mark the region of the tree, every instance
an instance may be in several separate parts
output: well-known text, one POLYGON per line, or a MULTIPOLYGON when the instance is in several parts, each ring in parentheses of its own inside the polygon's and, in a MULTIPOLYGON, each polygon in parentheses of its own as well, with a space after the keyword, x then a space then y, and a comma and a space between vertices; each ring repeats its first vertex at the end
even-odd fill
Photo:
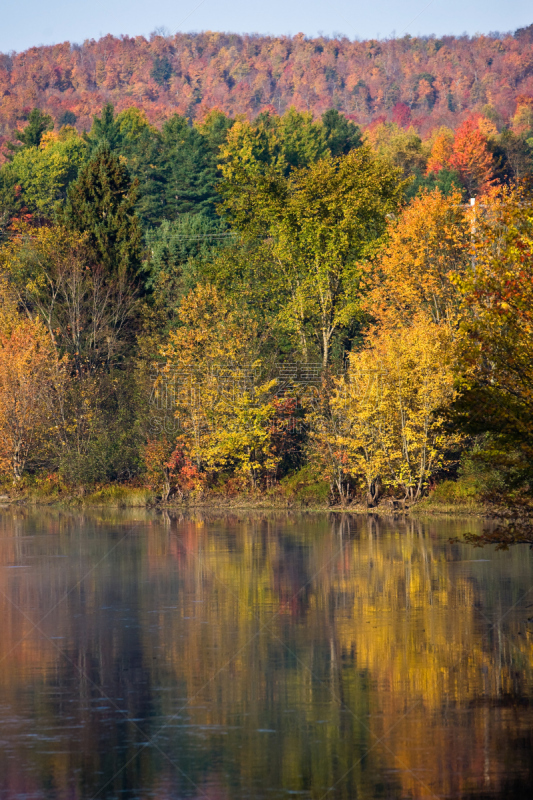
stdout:
POLYGON ((417 170, 423 173, 426 167, 427 154, 420 138, 412 126, 406 131, 396 124, 383 122, 365 131, 365 142, 371 146, 374 151, 389 161, 392 165, 401 169, 404 178, 408 178, 417 170))
POLYGON ((517 108, 515 114, 512 119, 512 128, 513 132, 525 138, 527 138, 533 135, 533 99, 529 97, 530 98, 522 98, 517 105, 517 108))
POLYGON ((39 320, 20 316, 4 284, 2 304, 0 310, 0 470, 11 474, 14 483, 19 482, 28 464, 38 465, 43 457, 49 455, 50 438, 55 432, 55 411, 61 403, 65 387, 66 374, 65 363, 59 360, 45 328, 39 320))
POLYGON ((453 152, 454 140, 454 133, 448 128, 443 127, 438 132, 433 140, 431 148, 431 152, 427 163, 426 174, 437 173, 449 167, 453 152))
POLYGON ((22 129, 16 130, 16 136, 23 146, 10 143, 8 143, 8 148, 12 151, 16 152, 23 147, 39 147, 44 133, 53 129, 54 125, 52 117, 44 113, 39 108, 33 108, 28 117, 28 124, 22 129))
POLYGON ((137 198, 137 185, 131 182, 126 168, 111 150, 107 144, 103 144, 80 173, 76 182, 69 187, 67 204, 63 214, 64 223, 72 229, 87 234, 87 242, 96 263, 101 263, 109 275, 114 274, 130 279, 137 275, 141 265, 142 249, 141 229, 134 209, 137 198))
MULTIPOLYGON (((305 169, 295 170, 286 181, 281 177, 259 181, 249 197, 250 205, 243 215, 239 207, 233 221, 246 235, 257 236, 260 232, 270 240, 274 271, 270 283, 274 292, 289 290, 289 297, 278 314, 286 328, 296 336, 306 361, 308 357, 308 337, 316 335, 324 368, 330 364, 333 335, 353 320, 360 311, 362 263, 372 258, 378 250, 385 232, 387 215, 397 211, 405 184, 400 179, 400 172, 372 153, 368 147, 361 147, 340 158, 326 158, 305 169)), ((232 215, 236 211, 232 196, 226 206, 232 215)))
POLYGON ((20 186, 17 182, 16 174, 12 167, 11 163, 8 162, 0 168, 0 242, 5 238, 13 217, 24 210, 24 205, 20 186))
POLYGON ((181 326, 170 333, 168 343, 161 348, 161 354, 166 360, 161 377, 154 387, 155 393, 168 391, 175 400, 176 410, 187 450, 199 470, 213 475, 220 471, 234 471, 249 484, 256 486, 261 476, 275 469, 275 460, 270 451, 272 433, 270 421, 277 411, 272 396, 274 382, 258 383, 254 382, 254 369, 258 369, 257 352, 257 332, 252 321, 209 285, 199 285, 182 302, 179 312, 181 326))
POLYGON ((18 151, 14 156, 9 170, 13 180, 21 187, 23 199, 31 212, 47 218, 52 216, 57 202, 65 199, 68 186, 77 178, 79 171, 86 161, 87 153, 87 146, 73 128, 64 128, 57 134, 49 132, 42 136, 39 147, 26 147, 18 151))
POLYGON ((39 319, 54 352, 68 359, 68 371, 72 379, 62 396, 57 395, 54 407, 54 461, 64 478, 73 483, 86 483, 132 474, 140 464, 135 417, 137 409, 133 377, 121 367, 125 357, 131 354, 137 301, 135 285, 122 274, 110 273, 94 258, 87 236, 57 225, 34 227, 18 224, 0 251, 2 274, 7 277, 19 307, 25 311, 28 319, 39 319))
POLYGON ((93 118, 93 124, 90 133, 85 135, 92 154, 104 145, 112 151, 119 149, 122 143, 123 138, 123 134, 121 130, 120 120, 114 115, 114 106, 110 103, 106 103, 102 109, 100 118, 96 114, 93 118))
POLYGON ((405 499, 418 500, 432 473, 441 466, 450 438, 446 433, 445 409, 454 400, 454 359, 449 328, 434 324, 425 314, 420 314, 408 325, 393 329, 388 328, 374 329, 368 335, 363 349, 351 354, 347 374, 336 382, 326 415, 314 419, 313 445, 325 464, 327 473, 334 477, 340 496, 347 499, 347 486, 350 480, 366 489, 371 505, 375 502, 377 484, 403 491, 405 499))
POLYGON ((532 174, 533 170, 533 140, 530 144, 520 136, 509 130, 505 129, 500 135, 498 141, 498 145, 502 149, 508 169, 513 180, 519 181, 532 174))
POLYGON ((103 365, 108 368, 124 355, 128 341, 137 298, 134 285, 119 274, 107 272, 95 259, 88 243, 88 234, 80 234, 57 225, 34 228, 20 223, 12 233, 11 239, 0 248, 0 264, 4 275, 8 276, 20 307, 25 309, 29 318, 39 315, 49 334, 50 340, 60 353, 68 354, 70 363, 78 377, 103 365))
POLYGON ((160 86, 166 88, 172 74, 172 65, 167 55, 160 56, 156 55, 154 59, 152 68, 150 74, 151 78, 160 86))
POLYGON ((332 156, 336 157, 342 155, 347 155, 353 149, 362 146, 362 136, 360 128, 342 114, 337 109, 330 109, 321 116, 322 124, 325 130, 327 146, 332 156))
POLYGON ((287 177, 293 170, 309 166, 328 154, 327 136, 328 130, 334 139, 334 118, 328 117, 330 128, 313 121, 311 114, 301 114, 291 108, 282 118, 263 112, 252 124, 238 119, 228 133, 227 140, 221 151, 223 180, 218 188, 224 199, 225 207, 235 218, 238 213, 249 213, 251 195, 255 193, 257 181, 272 176, 287 177))
POLYGON ((213 153, 218 157, 221 148, 227 140, 228 132, 236 121, 216 108, 209 111, 202 121, 194 123, 197 129, 206 140, 213 153))
POLYGON ((195 213, 214 214, 214 206, 217 199, 215 188, 218 176, 215 156, 206 139, 196 128, 190 126, 187 119, 175 114, 164 125, 162 131, 161 162, 165 183, 165 218, 174 219, 177 214, 190 212, 195 213))
POLYGON ((367 303, 367 308, 373 318, 380 320, 383 324, 400 326, 406 324, 422 310, 434 324, 444 323, 452 330, 456 329, 461 315, 461 296, 454 282, 455 278, 463 275, 470 264, 470 223, 459 192, 446 196, 437 190, 420 195, 403 208, 399 216, 388 223, 388 240, 380 255, 378 268, 370 275, 372 287, 367 303))
POLYGON ((495 165, 493 157, 489 149, 486 137, 480 131, 475 118, 469 118, 456 131, 452 155, 449 160, 450 166, 457 171, 469 197, 474 197, 478 194, 486 192, 494 182, 494 171, 495 165))
POLYGON ((184 291, 191 290, 198 276, 190 272, 195 269, 194 261, 208 258, 215 249, 233 237, 220 220, 198 214, 181 214, 173 223, 165 219, 158 228, 149 230, 146 235, 146 242, 149 253, 149 274, 146 285, 152 289, 159 285, 164 292, 166 304, 179 302, 184 291))
POLYGON ((471 433, 490 432, 499 438, 503 448, 516 447, 521 451, 526 462, 530 464, 533 448, 533 200, 524 188, 504 188, 487 199, 482 210, 476 214, 473 236, 473 268, 455 277, 463 296, 465 315, 462 327, 462 392, 456 404, 455 422, 471 433))

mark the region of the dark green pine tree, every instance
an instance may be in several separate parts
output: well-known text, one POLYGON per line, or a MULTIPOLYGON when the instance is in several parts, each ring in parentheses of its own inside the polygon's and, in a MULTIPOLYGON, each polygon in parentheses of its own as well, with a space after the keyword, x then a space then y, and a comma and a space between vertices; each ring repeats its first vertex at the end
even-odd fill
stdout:
POLYGON ((162 57, 156 55, 154 59, 152 68, 150 74, 151 78, 160 86, 166 88, 172 75, 172 65, 167 55, 163 55, 162 57))
POLYGON ((125 137, 120 154, 125 156, 130 174, 138 181, 138 198, 136 210, 142 225, 146 229, 159 225, 165 217, 166 201, 166 176, 163 164, 163 156, 162 137, 159 131, 147 126, 133 141, 125 137))
POLYGON ((120 149, 123 140, 123 136, 114 113, 114 106, 109 102, 103 107, 100 118, 96 114, 93 118, 93 124, 90 133, 86 135, 86 139, 90 146, 93 152, 106 143, 112 151, 120 149))
MULTIPOLYGON (((38 147, 45 132, 53 129, 54 125, 53 119, 50 115, 43 113, 39 108, 34 108, 30 113, 28 117, 28 123, 25 128, 16 132, 16 137, 21 144, 17 144, 10 142, 7 145, 9 151, 13 153, 25 147, 38 147)), ((8 158, 13 157, 9 154, 6 154, 8 158)))
POLYGON ((165 207, 164 216, 168 219, 174 219, 180 213, 201 213, 210 216, 215 216, 215 203, 219 200, 215 188, 218 178, 215 152, 206 139, 200 132, 190 126, 186 118, 176 115, 166 121, 162 131, 162 144, 161 163, 165 186, 165 207))
POLYGON ((131 182, 127 169, 117 156, 112 152, 107 144, 103 143, 80 173, 77 180, 69 187, 67 204, 64 213, 64 221, 71 229, 88 233, 90 246, 96 260, 104 266, 108 274, 132 278, 140 271, 142 255, 142 237, 140 224, 134 209, 137 198, 137 183, 131 182))
POLYGON ((342 114, 337 109, 330 109, 323 114, 321 119, 326 132, 326 142, 332 156, 336 157, 342 155, 346 155, 353 149, 362 146, 362 136, 360 128, 342 114))

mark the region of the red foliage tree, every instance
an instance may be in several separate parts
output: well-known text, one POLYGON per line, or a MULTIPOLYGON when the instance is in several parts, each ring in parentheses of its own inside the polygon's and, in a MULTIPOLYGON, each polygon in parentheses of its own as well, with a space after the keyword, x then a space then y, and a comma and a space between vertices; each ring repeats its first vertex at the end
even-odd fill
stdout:
POLYGON ((394 105, 392 116, 392 121, 396 123, 402 127, 407 127, 411 120, 411 110, 409 106, 401 102, 399 102, 394 105))

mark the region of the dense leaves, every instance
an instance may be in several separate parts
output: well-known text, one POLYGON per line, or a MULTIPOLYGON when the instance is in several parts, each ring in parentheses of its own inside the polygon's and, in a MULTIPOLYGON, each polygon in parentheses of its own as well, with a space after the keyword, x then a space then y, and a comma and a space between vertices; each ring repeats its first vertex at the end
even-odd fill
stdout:
MULTIPOLYGON (((149 484, 165 501, 219 491, 281 491, 279 486, 313 482, 335 502, 366 498, 374 506, 387 493, 393 503, 418 501, 439 474, 453 474, 463 453, 463 464, 508 465, 493 486, 528 489, 531 469, 530 325, 531 197, 526 186, 515 183, 532 170, 533 104, 523 97, 507 119, 490 106, 464 119, 456 131, 441 123, 423 138, 414 125, 410 108, 395 90, 394 113, 361 128, 333 107, 317 116, 293 107, 278 116, 271 107, 249 120, 212 110, 194 123, 189 115, 169 114, 159 129, 141 108, 104 106, 84 136, 68 125, 53 130, 44 112, 32 112, 0 174, 0 276, 12 301, 6 319, 21 335, 6 338, 0 356, 6 406, 24 384, 34 400, 19 456, 5 455, 3 469, 12 479, 47 468, 71 485, 130 478, 149 484), (43 405, 32 384, 26 368, 41 376, 43 405), (45 373, 31 347, 34 340, 53 372, 45 373)), ((428 114, 438 105, 438 85, 429 70, 417 78, 417 91, 428 114)), ((170 52, 153 62, 153 83, 164 89, 176 76, 170 52)))
POLYGON ((103 265, 109 274, 135 275, 140 268, 141 260, 141 229, 134 211, 137 194, 136 185, 131 182, 127 170, 120 160, 111 150, 107 144, 103 143, 69 189, 64 216, 66 225, 79 232, 88 234, 88 244, 92 251, 94 258, 103 265))
POLYGON ((200 120, 214 107, 232 116, 244 114, 254 117, 265 111, 281 114, 293 105, 300 112, 311 112, 316 118, 332 107, 364 127, 381 117, 407 127, 411 122, 423 134, 443 124, 455 129, 466 116, 489 105, 493 113, 506 120, 514 111, 518 98, 532 95, 531 46, 529 33, 430 38, 409 36, 378 41, 351 41, 346 37, 309 39, 299 33, 293 38, 206 32, 171 36, 151 35, 151 39, 107 36, 78 45, 67 42, 0 57, 0 109, 6 133, 14 132, 28 116, 28 98, 56 121, 73 124, 63 116, 70 111, 81 129, 88 129, 94 116, 110 101, 122 112, 134 102, 146 112, 151 124, 160 124, 174 112, 200 120))

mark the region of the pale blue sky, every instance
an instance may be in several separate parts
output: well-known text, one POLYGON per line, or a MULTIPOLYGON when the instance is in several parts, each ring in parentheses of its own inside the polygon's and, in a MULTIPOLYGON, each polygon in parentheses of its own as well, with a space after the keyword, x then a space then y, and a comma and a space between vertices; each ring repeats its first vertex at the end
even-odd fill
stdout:
POLYGON ((269 0, 263 2, 244 0, 98 0, 75 2, 64 0, 12 0, 4 6, 0 31, 0 52, 19 51, 35 45, 56 43, 68 40, 78 43, 110 33, 147 36, 157 28, 166 28, 168 32, 206 30, 267 33, 278 35, 302 32, 307 35, 343 33, 350 38, 388 37, 392 34, 439 35, 513 30, 533 23, 533 6, 530 0, 514 0, 510 3, 494 0, 407 0, 400 2, 389 0, 269 0))

